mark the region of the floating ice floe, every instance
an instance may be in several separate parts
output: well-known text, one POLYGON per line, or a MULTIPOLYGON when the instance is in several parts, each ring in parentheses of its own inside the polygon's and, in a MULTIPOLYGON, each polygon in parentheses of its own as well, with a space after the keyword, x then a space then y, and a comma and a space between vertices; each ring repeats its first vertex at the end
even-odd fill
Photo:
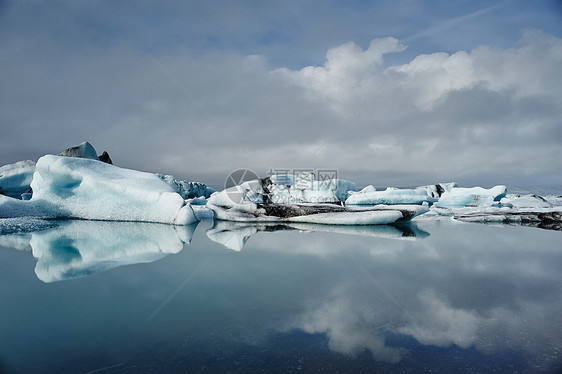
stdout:
MULTIPOLYGON (((0 167, 0 195, 3 195, 27 200, 32 197, 30 185, 35 171, 36 163, 30 160, 26 160, 0 167)), ((106 163, 113 164, 108 153, 104 151, 102 155, 97 156, 95 149, 89 142, 86 141, 78 145, 71 147, 57 154, 61 156, 83 158, 98 160, 106 163)))
POLYGON ((508 211, 499 209, 495 211, 469 212, 455 214, 454 218, 461 221, 483 223, 495 223, 516 224, 558 231, 562 230, 562 209, 554 210, 537 211, 527 210, 529 211, 522 210, 508 211))
POLYGON ((197 221, 191 206, 185 203, 184 199, 154 174, 121 168, 92 159, 47 155, 38 160, 32 183, 33 195, 30 201, 21 201, 0 195, 0 218, 30 216, 45 218, 76 218, 97 220, 153 222, 183 225, 193 223, 197 221))
POLYGON ((386 206, 382 205, 370 207, 349 207, 333 204, 309 204, 305 203, 293 204, 263 203, 256 203, 245 198, 246 194, 242 194, 242 200, 238 200, 237 189, 233 188, 213 194, 208 200, 207 207, 215 212, 215 219, 244 222, 292 222, 326 224, 343 225, 363 225, 386 224, 407 221, 418 215, 428 211, 428 207, 419 205, 406 205, 386 206))
POLYGON ((500 200, 500 205, 512 208, 550 208, 554 206, 559 205, 560 202, 554 197, 551 199, 555 201, 549 201, 548 197, 544 197, 537 195, 533 194, 521 195, 512 195, 508 195, 500 200))
POLYGON ((184 199, 154 174, 121 168, 94 160, 47 155, 38 160, 34 177, 32 182, 33 196, 30 202, 45 201, 58 207, 58 216, 97 220, 132 221, 166 223, 183 225, 197 222, 190 205, 185 203, 184 199))
MULTIPOLYGON (((472 197, 471 203, 465 205, 461 204, 451 204, 450 207, 442 207, 441 201, 431 207, 429 212, 422 217, 416 218, 416 220, 429 220, 447 217, 466 222, 503 224, 528 226, 554 230, 562 230, 562 199, 556 196, 522 195, 508 194, 499 201, 493 199, 493 195, 482 197, 472 197)), ((469 189, 473 191, 476 189, 469 189)))
POLYGON ((88 141, 60 152, 57 156, 49 155, 42 157, 37 164, 32 161, 24 161, 0 167, 0 218, 26 217, 51 218, 78 218, 96 220, 111 220, 187 224, 195 222, 201 217, 212 217, 212 212, 205 208, 199 208, 196 216, 191 208, 189 203, 204 205, 208 196, 214 191, 202 183, 179 181, 170 175, 151 174, 117 167, 113 165, 109 154, 105 151, 99 156, 92 145, 88 141))
POLYGON ((430 204, 438 201, 438 198, 431 196, 426 189, 399 189, 391 187, 388 188, 384 191, 379 191, 373 190, 372 186, 368 186, 368 188, 356 193, 351 193, 345 202, 346 205, 374 205, 381 204, 390 205, 413 204, 418 204, 420 205, 425 203, 430 204))
POLYGON ((506 196, 507 190, 506 186, 502 185, 497 185, 497 186, 487 189, 480 187, 465 188, 455 187, 445 192, 440 196, 438 201, 434 206, 445 208, 456 208, 468 206, 490 206, 495 202, 499 202, 502 198, 506 196))

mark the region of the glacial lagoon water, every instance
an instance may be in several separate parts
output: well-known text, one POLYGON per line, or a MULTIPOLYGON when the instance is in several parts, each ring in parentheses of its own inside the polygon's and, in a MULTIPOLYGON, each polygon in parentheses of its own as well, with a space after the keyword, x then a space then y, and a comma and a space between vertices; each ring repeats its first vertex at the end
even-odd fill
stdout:
POLYGON ((137 373, 141 372, 322 373, 550 373, 562 371, 562 233, 529 227, 422 220, 414 225, 361 227, 246 225, 207 221, 187 227, 148 224, 75 221, 60 221, 53 227, 30 224, 22 230, 4 230, 0 238, 0 373, 137 373))

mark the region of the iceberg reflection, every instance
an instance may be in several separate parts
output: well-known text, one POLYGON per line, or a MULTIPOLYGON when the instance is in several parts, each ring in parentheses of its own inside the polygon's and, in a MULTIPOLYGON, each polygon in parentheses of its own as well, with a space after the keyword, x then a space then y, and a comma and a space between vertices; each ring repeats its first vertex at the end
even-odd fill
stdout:
POLYGON ((242 222, 215 220, 213 227, 206 231, 207 237, 211 240, 235 251, 240 251, 251 236, 259 232, 269 232, 293 230, 293 231, 318 232, 366 236, 389 239, 415 240, 429 237, 429 233, 417 227, 415 223, 407 222, 391 225, 358 225, 354 226, 346 225, 329 225, 305 223, 268 223, 242 222))
POLYGON ((153 262, 168 255, 180 252, 185 244, 190 242, 197 225, 181 226, 147 223, 88 221, 75 220, 64 222, 60 225, 52 229, 31 233, 30 245, 33 254, 38 260, 35 270, 37 277, 47 283, 80 277, 117 267, 130 264, 153 262))

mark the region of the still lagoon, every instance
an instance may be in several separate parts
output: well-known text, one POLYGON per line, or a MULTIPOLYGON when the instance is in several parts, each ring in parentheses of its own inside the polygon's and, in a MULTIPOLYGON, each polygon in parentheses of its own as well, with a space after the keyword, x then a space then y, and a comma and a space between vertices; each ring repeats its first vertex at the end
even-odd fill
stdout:
POLYGON ((145 372, 274 373, 554 373, 562 371, 562 233, 530 227, 465 223, 447 220, 424 220, 403 226, 342 227, 315 225, 290 226, 238 224, 210 220, 186 227, 150 224, 79 221, 33 222, 27 225, 5 221, 0 239, 0 373, 141 373, 145 372))

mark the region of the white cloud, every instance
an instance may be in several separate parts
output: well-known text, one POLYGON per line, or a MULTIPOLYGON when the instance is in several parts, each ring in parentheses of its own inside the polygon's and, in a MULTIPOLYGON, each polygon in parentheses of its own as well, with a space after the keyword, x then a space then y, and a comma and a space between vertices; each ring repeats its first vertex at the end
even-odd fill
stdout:
POLYGON ((407 64, 384 67, 383 59, 386 53, 403 51, 405 47, 393 38, 375 39, 366 51, 351 42, 328 50, 326 63, 321 66, 310 66, 297 70, 281 69, 273 72, 286 76, 288 81, 302 89, 302 99, 309 103, 323 103, 326 111, 333 113, 334 123, 324 126, 325 153, 345 155, 345 163, 338 167, 359 167, 380 172, 388 169, 442 171, 442 175, 491 173, 495 170, 511 173, 519 171, 530 174, 540 171, 554 174, 562 168, 559 161, 554 162, 562 140, 562 130, 558 119, 562 114, 562 39, 534 31, 525 31, 517 48, 503 49, 480 46, 471 51, 461 51, 451 54, 441 52, 417 56, 407 64), (347 143, 353 144, 348 152, 338 151, 347 143))
POLYGON ((555 186, 562 167, 559 156, 562 132, 559 120, 562 116, 562 39, 539 32, 526 31, 516 48, 505 49, 480 46, 470 51, 444 52, 420 55, 405 64, 387 65, 384 59, 391 54, 404 53, 406 47, 394 37, 376 38, 364 49, 352 42, 329 48, 324 64, 307 66, 297 69, 269 67, 265 56, 232 54, 220 50, 196 56, 186 49, 149 54, 127 45, 69 47, 46 33, 40 40, 27 35, 9 39, 0 49, 2 68, 0 100, 0 156, 5 163, 38 157, 46 152, 54 152, 87 139, 101 151, 107 149, 116 163, 128 167, 174 174, 182 178, 200 179, 211 173, 221 180, 234 168, 246 167, 263 174, 271 167, 327 167, 340 169, 340 174, 363 175, 362 184, 390 185, 393 174, 401 174, 401 184, 421 184, 444 180, 471 180, 473 184, 505 184, 504 177, 522 181, 530 175, 539 175, 555 186))
POLYGON ((352 101, 369 93, 379 84, 383 78, 380 73, 384 54, 403 51, 406 47, 399 43, 397 39, 390 37, 373 40, 365 51, 353 42, 349 42, 333 48, 329 49, 326 55, 326 63, 322 66, 308 66, 296 71, 285 69, 278 69, 278 73, 294 84, 305 89, 308 98, 322 102, 328 105, 333 104, 334 108, 345 113, 352 101))

